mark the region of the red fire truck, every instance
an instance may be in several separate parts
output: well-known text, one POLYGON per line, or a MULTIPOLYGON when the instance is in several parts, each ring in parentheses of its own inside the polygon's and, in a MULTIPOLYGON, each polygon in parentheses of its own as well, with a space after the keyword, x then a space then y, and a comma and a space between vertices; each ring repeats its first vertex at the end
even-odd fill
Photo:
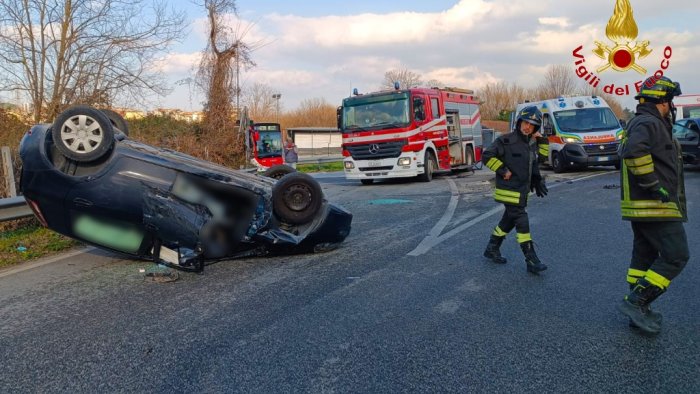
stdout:
POLYGON ((244 114, 241 131, 245 133, 246 153, 246 160, 254 166, 260 172, 266 171, 275 166, 284 164, 283 153, 283 145, 280 125, 277 123, 254 123, 252 120, 248 121, 244 112, 244 114))
POLYGON ((471 90, 458 88, 417 88, 401 89, 396 84, 395 89, 358 95, 356 90, 351 97, 345 98, 338 110, 338 127, 342 133, 342 148, 346 179, 358 179, 364 184, 370 184, 376 179, 381 179, 418 176, 422 181, 430 182, 434 172, 471 168, 481 155, 481 128, 479 107, 480 103, 471 90))
POLYGON ((252 136, 252 142, 251 151, 253 155, 253 164, 257 166, 261 172, 276 165, 280 165, 284 164, 283 155, 283 145, 280 125, 276 123, 254 123, 251 130, 252 136))

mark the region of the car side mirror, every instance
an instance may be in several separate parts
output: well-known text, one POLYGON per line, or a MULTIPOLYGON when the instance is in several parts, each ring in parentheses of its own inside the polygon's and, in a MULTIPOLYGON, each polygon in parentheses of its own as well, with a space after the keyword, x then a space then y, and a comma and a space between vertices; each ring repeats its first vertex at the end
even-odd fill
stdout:
POLYGON ((342 107, 338 107, 336 111, 337 123, 337 127, 340 131, 342 129, 343 121, 342 113, 343 111, 343 107, 341 106, 342 107))
POLYGON ((425 119, 424 101, 422 97, 414 97, 413 102, 414 113, 414 117, 416 121, 424 121, 425 119))
POLYGON ((545 124, 543 128, 544 134, 548 136, 553 134, 553 129, 552 124, 548 123, 546 124, 545 124))
POLYGON ((622 128, 625 128, 627 125, 626 121, 623 119, 619 119, 619 122, 622 128))

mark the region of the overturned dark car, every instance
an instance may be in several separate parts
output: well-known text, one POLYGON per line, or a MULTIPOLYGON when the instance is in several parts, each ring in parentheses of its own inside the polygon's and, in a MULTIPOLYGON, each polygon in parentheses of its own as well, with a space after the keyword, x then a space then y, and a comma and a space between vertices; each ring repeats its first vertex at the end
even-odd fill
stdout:
POLYGON ((227 168, 170 150, 158 148, 128 139, 127 123, 116 112, 77 105, 61 113, 52 124, 36 125, 23 137, 20 146, 22 165, 21 189, 26 200, 42 224, 60 233, 89 244, 190 271, 200 271, 211 262, 239 257, 327 251, 337 247, 350 233, 352 215, 341 207, 325 200, 319 183, 307 174, 292 172, 276 179, 227 168))

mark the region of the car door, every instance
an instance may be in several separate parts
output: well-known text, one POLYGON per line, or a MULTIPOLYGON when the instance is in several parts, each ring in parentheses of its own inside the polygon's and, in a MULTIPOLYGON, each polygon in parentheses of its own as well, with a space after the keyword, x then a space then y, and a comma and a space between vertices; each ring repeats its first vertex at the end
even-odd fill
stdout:
POLYGON ((169 191, 175 178, 174 170, 116 152, 110 164, 101 171, 84 177, 70 189, 65 202, 68 218, 74 234, 81 239, 108 248, 136 255, 139 251, 146 232, 143 215, 145 199, 151 187, 169 191))

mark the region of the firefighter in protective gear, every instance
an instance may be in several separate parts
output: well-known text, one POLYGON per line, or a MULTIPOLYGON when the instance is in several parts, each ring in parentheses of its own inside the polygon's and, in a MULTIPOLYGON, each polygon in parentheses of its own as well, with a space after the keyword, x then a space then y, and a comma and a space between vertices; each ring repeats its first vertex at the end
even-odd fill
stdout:
POLYGON ((500 136, 483 153, 482 160, 488 168, 496 172, 496 187, 494 193, 494 200, 505 205, 505 211, 499 223, 493 231, 485 251, 483 255, 496 263, 506 263, 506 259, 500 254, 500 247, 507 234, 515 227, 516 237, 525 256, 527 271, 536 275, 547 268, 536 255, 530 232, 528 216, 525 210, 529 193, 533 191, 540 197, 544 197, 548 192, 544 179, 539 172, 538 155, 548 151, 548 141, 538 133, 543 119, 540 111, 534 106, 529 106, 522 109, 518 115, 515 130, 508 134, 500 136))
POLYGON ((629 317, 630 325, 652 334, 659 333, 661 326, 661 315, 651 310, 650 304, 666 291, 671 282, 683 269, 689 258, 688 244, 683 224, 687 219, 683 174, 682 153, 678 141, 673 138, 672 127, 675 117, 675 109, 672 99, 681 94, 680 85, 666 77, 650 77, 644 83, 635 99, 639 101, 634 118, 628 123, 627 134, 620 147, 620 156, 622 160, 621 177, 621 211, 623 220, 630 220, 634 237, 632 256, 627 275, 630 291, 619 307, 620 311, 629 317))

